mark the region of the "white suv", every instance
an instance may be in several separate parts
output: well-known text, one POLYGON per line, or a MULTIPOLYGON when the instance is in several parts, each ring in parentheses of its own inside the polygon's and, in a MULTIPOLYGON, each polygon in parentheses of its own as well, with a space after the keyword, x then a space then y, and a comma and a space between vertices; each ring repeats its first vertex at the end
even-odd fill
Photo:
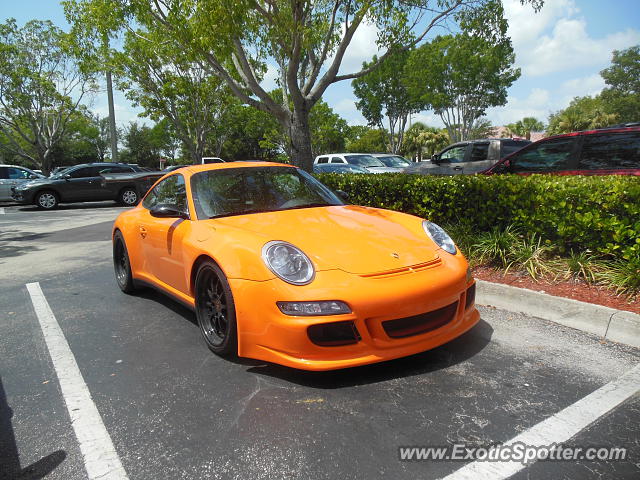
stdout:
POLYGON ((381 161, 370 154, 356 153, 334 153, 332 154, 319 155, 315 159, 313 164, 349 164, 364 168, 371 173, 398 173, 404 170, 401 168, 386 167, 381 161))

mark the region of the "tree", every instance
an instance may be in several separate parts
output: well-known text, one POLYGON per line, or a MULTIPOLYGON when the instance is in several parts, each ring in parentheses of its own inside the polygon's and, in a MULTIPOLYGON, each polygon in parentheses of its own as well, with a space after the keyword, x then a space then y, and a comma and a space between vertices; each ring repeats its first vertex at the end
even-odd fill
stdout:
MULTIPOLYGON (((454 18, 464 23, 484 16, 482 35, 491 37, 500 25, 500 13, 494 8, 498 0, 419 0, 408 2, 401 0, 189 0, 65 0, 64 4, 67 17, 76 34, 89 38, 99 39, 135 25, 141 28, 141 34, 163 39, 207 66, 210 72, 222 79, 241 102, 271 115, 288 135, 293 162, 310 171, 312 166, 312 145, 309 118, 311 110, 331 84, 341 81, 354 79, 372 71, 390 55, 402 49, 407 49, 422 41, 432 28, 454 18), (340 67, 356 32, 365 23, 374 24, 378 30, 377 46, 386 51, 370 67, 354 72, 340 73, 340 67), (261 73, 270 58, 278 64, 281 98, 273 97, 260 84, 261 73)), ((520 0, 540 8, 543 0, 520 0)))
POLYGON ((532 139, 531 138, 531 132, 542 131, 544 130, 544 124, 540 121, 533 117, 526 117, 516 122, 506 126, 509 132, 513 135, 524 137, 528 140, 532 139))
POLYGON ((612 65, 600 72, 608 87, 604 89, 600 95, 607 113, 615 114, 620 122, 629 122, 640 121, 640 44, 625 50, 613 52, 612 65))
POLYGON ((607 113, 604 103, 601 97, 594 97, 587 96, 574 98, 566 109, 550 115, 547 134, 552 135, 577 131, 607 127, 617 122, 618 120, 617 114, 607 113))
MULTIPOLYGON (((125 77, 118 83, 135 106, 141 106, 144 110, 142 114, 157 122, 163 118, 171 123, 171 130, 180 140, 191 163, 199 163, 204 155, 209 139, 214 135, 223 136, 227 124, 221 121, 233 98, 223 82, 218 78, 209 74, 201 64, 189 58, 172 43, 164 42, 162 38, 153 38, 154 32, 128 32, 125 40, 124 51, 116 55, 116 64, 125 77)), ((220 143, 214 154, 219 155, 220 143)))
POLYGON ((160 128, 156 130, 145 125, 140 126, 137 122, 130 122, 124 133, 123 138, 126 149, 120 153, 120 161, 127 163, 135 163, 141 166, 150 167, 158 167, 159 161, 164 146, 160 128))
POLYGON ((347 152, 362 153, 375 153, 386 152, 388 149, 387 139, 388 141, 388 132, 383 129, 369 129, 360 136, 360 137, 347 143, 346 148, 347 152))
POLYGON ((405 150, 404 153, 420 162, 424 157, 429 158, 435 153, 441 150, 451 142, 446 130, 430 127, 421 122, 415 122, 406 132, 405 150))
POLYGON ((15 20, 11 19, 0 25, 0 131, 6 142, 0 142, 1 146, 46 173, 51 170, 51 155, 58 144, 64 139, 69 123, 79 108, 83 99, 96 88, 93 76, 79 68, 67 47, 67 35, 48 21, 30 21, 22 28, 18 28, 15 20))
MULTIPOLYGON (((356 105, 371 126, 375 126, 380 129, 385 129, 384 123, 386 118, 389 134, 387 142, 390 146, 390 152, 397 153, 402 147, 403 137, 408 117, 412 113, 417 113, 424 109, 425 105, 420 99, 412 97, 403 80, 405 67, 410 51, 403 51, 390 57, 376 69, 352 82, 354 93, 359 100, 356 105)), ((365 69, 378 61, 375 54, 371 62, 362 64, 365 69)))
POLYGON ((509 39, 503 36, 495 40, 488 40, 468 32, 464 32, 456 35, 438 36, 434 40, 419 47, 411 55, 407 63, 406 76, 407 85, 411 94, 417 96, 440 116, 453 142, 469 139, 475 121, 484 115, 488 107, 506 105, 507 97, 507 89, 520 75, 520 70, 512 67, 515 60, 515 56, 509 39))

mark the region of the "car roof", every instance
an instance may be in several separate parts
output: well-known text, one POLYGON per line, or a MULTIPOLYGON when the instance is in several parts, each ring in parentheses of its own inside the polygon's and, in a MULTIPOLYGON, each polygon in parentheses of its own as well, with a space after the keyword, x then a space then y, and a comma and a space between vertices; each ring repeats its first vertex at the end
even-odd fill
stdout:
POLYGON ((230 162, 211 164, 192 165, 178 170, 186 170, 193 174, 198 173, 203 171, 239 168, 262 167, 285 167, 298 168, 292 165, 281 163, 262 161, 248 161, 244 162, 230 162))
POLYGON ((348 152, 344 153, 330 153, 319 155, 316 156, 316 158, 324 156, 339 155, 344 155, 342 156, 349 155, 364 155, 371 156, 374 154, 368 153, 359 153, 351 152, 348 152))
POLYGON ((630 126, 622 126, 616 125, 614 126, 596 129, 578 131, 567 133, 549 136, 534 142, 535 143, 541 142, 550 139, 567 137, 591 135, 601 133, 620 133, 634 131, 640 131, 640 124, 626 124, 630 126))
POLYGON ((32 168, 20 165, 6 164, 0 164, 0 167, 11 167, 24 168, 28 170, 33 170, 32 168))

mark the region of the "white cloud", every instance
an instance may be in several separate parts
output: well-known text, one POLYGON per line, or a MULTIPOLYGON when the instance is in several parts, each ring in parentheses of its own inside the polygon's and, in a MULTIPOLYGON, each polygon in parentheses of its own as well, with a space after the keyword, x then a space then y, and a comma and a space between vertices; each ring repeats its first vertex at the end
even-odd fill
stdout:
POLYGON ((588 33, 586 20, 579 16, 580 11, 573 0, 557 0, 553 2, 546 2, 541 11, 535 14, 529 5, 521 5, 519 0, 505 0, 505 14, 509 21, 509 34, 512 39, 515 52, 517 65, 521 67, 525 76, 542 76, 555 72, 568 71, 577 68, 590 67, 600 70, 609 64, 613 50, 626 48, 640 42, 640 31, 632 28, 610 34, 601 38, 592 38, 588 33))
POLYGON ((333 103, 332 106, 334 112, 338 114, 347 121, 348 125, 367 125, 367 122, 355 105, 356 100, 353 98, 343 98, 333 103))
MULTIPOLYGON (((344 74, 352 73, 361 70, 363 62, 372 60, 373 55, 379 55, 380 51, 376 43, 379 31, 375 24, 364 21, 356 31, 346 51, 340 66, 339 73, 344 74)), ((325 61, 325 66, 329 66, 333 60, 333 56, 325 61)))
POLYGON ((561 87, 563 91, 567 93, 572 98, 576 96, 594 96, 600 93, 605 86, 604 79, 598 74, 593 74, 589 76, 571 79, 564 82, 561 87))
POLYGON ((526 98, 510 97, 507 105, 502 107, 496 107, 492 108, 487 111, 487 116, 493 125, 499 126, 515 122, 525 117, 534 117, 546 123, 549 114, 556 110, 549 90, 534 87, 526 98))

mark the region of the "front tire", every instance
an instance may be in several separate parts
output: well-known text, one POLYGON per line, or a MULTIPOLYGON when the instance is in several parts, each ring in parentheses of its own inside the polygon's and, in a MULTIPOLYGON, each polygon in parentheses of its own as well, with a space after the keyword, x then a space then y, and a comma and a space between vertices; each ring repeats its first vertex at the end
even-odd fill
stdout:
POLYGON ((207 261, 199 266, 195 281, 195 305, 196 315, 201 332, 209 349, 218 355, 225 356, 237 355, 237 326, 234 299, 229 284, 222 270, 213 261, 207 261))
POLYGON ((35 204, 38 208, 46 210, 51 210, 56 209, 59 203, 58 197, 56 193, 52 191, 42 191, 36 194, 35 200, 35 204))
POLYGON ((132 274, 129 257, 124 238, 121 232, 117 231, 114 236, 113 241, 113 254, 114 268, 116 280, 119 287, 124 293, 131 294, 136 290, 132 274))
POLYGON ((121 205, 128 206, 134 206, 138 204, 139 198, 137 191, 134 187, 126 187, 122 189, 118 197, 118 201, 121 205))

